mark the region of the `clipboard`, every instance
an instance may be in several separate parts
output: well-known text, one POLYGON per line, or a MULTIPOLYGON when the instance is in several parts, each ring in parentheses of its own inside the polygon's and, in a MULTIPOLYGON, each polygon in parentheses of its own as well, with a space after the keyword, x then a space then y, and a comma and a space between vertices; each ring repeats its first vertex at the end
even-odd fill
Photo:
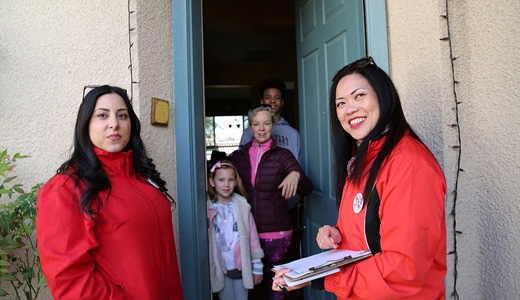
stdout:
POLYGON ((272 270, 274 272, 282 268, 288 268, 292 269, 291 272, 284 274, 284 277, 290 286, 299 284, 331 274, 339 271, 339 267, 364 259, 371 256, 371 252, 368 250, 357 251, 338 249, 323 252, 291 262, 286 264, 274 266, 272 270))

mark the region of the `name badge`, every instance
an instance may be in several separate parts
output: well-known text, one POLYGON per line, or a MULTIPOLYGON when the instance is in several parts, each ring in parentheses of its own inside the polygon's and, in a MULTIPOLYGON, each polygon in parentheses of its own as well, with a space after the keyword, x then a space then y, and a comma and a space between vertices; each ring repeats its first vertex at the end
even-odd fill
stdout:
POLYGON ((362 209, 363 208, 364 198, 362 193, 357 193, 353 201, 353 209, 354 213, 358 214, 362 209))

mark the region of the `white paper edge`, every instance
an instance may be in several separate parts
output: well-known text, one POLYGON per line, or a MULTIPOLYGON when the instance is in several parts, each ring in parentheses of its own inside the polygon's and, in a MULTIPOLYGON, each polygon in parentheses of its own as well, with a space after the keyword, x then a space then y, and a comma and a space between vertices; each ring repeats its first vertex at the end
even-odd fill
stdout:
POLYGON ((336 273, 340 271, 340 268, 335 268, 325 272, 315 275, 296 281, 292 281, 289 279, 285 277, 284 278, 285 282, 286 280, 287 285, 292 287, 309 281, 316 279, 332 274, 336 273))

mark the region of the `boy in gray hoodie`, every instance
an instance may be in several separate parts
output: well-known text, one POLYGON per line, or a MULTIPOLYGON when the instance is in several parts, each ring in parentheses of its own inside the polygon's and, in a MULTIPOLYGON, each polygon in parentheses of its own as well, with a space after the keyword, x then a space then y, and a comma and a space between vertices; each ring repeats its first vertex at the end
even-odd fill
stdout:
MULTIPOLYGON (((269 79, 260 83, 259 89, 260 97, 260 103, 266 105, 270 105, 275 115, 275 126, 272 135, 273 140, 276 142, 277 146, 290 150, 297 160, 300 162, 300 137, 299 132, 295 129, 281 116, 284 103, 285 90, 286 88, 284 82, 278 79, 269 79)), ((244 131, 240 142, 240 146, 247 144, 252 140, 252 135, 251 130, 247 127, 244 131)))

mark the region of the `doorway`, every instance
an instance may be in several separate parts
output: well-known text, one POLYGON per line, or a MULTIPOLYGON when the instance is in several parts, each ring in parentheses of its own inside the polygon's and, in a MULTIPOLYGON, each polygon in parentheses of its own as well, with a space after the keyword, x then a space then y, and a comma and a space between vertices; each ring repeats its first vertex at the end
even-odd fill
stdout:
MULTIPOLYGON (((175 152, 177 167, 177 185, 181 271, 183 292, 186 299, 206 299, 210 293, 207 245, 206 196, 206 177, 205 128, 205 107, 212 103, 204 100, 204 92, 213 93, 205 88, 214 84, 204 84, 204 47, 202 34, 203 28, 203 0, 173 0, 173 33, 175 108, 175 131, 176 145, 175 152)), ((386 13, 386 0, 346 0, 350 3, 364 3, 364 14, 366 42, 366 53, 374 57, 383 69, 388 70, 388 53, 386 13)), ((318 82, 298 74, 293 79, 295 92, 300 84, 300 94, 294 93, 295 101, 290 110, 286 102, 283 115, 295 114, 295 119, 289 122, 307 137, 304 143, 310 145, 319 144, 313 140, 316 135, 310 129, 308 120, 318 120, 309 113, 315 109, 305 104, 305 96, 310 95, 318 82)), ((279 1, 288 3, 287 11, 294 12, 296 4, 302 10, 300 17, 335 15, 335 7, 343 5, 345 1, 328 1, 298 0, 296 1, 279 1), (313 13, 310 8, 325 9, 322 13, 313 13)), ((318 171, 311 163, 320 163, 313 155, 314 151, 304 150, 304 164, 310 172, 311 180, 326 184, 331 177, 326 170, 318 171)), ((297 21, 305 32, 313 33, 313 22, 297 21)), ((302 58, 313 58, 304 54, 294 62, 299 66, 293 70, 302 69, 303 63, 313 62, 302 58)), ((214 85, 224 89, 238 86, 231 84, 226 87, 228 81, 215 81, 214 85)), ((237 83, 241 87, 247 85, 251 95, 256 95, 254 83, 237 83)), ((223 53, 229 49, 222 39, 217 46, 223 53)), ((253 52, 249 57, 253 59, 269 53, 265 52, 253 52)), ((250 7, 262 4, 255 1, 242 1, 250 7)), ((237 68, 238 77, 246 77, 248 73, 237 68)), ((258 96, 251 96, 249 105, 258 102, 258 96)), ((328 72, 332 72, 327 64, 319 63, 318 68, 327 68, 328 72)), ((235 15, 227 18, 241 17, 241 11, 234 10, 235 15)), ((317 198, 309 200, 320 204, 320 194, 316 193, 317 198)), ((215 77, 225 79, 225 74, 214 73, 215 77)), ((221 6, 232 1, 217 1, 221 6)), ((329 165, 329 162, 319 160, 323 163, 318 165, 329 165)), ((211 83, 211 78, 208 73, 206 80, 211 83)), ((212 67, 208 72, 220 69, 212 67)), ((226 107, 218 103, 217 108, 226 107)), ((262 79, 249 81, 257 83, 262 79)), ((294 29, 292 33, 292 41, 295 35, 294 29)), ((335 63, 330 66, 340 66, 335 63)), ((351 60, 355 57, 346 57, 351 60)))
POLYGON ((250 1, 236 0, 218 1, 202 0, 203 20, 204 78, 206 130, 206 153, 209 161, 212 151, 224 152, 229 156, 238 146, 242 132, 247 125, 247 112, 251 106, 259 103, 260 97, 258 90, 258 83, 268 78, 279 78, 286 84, 287 90, 284 99, 283 116, 294 128, 298 129, 297 72, 296 57, 294 1, 264 0, 254 0, 250 1))

